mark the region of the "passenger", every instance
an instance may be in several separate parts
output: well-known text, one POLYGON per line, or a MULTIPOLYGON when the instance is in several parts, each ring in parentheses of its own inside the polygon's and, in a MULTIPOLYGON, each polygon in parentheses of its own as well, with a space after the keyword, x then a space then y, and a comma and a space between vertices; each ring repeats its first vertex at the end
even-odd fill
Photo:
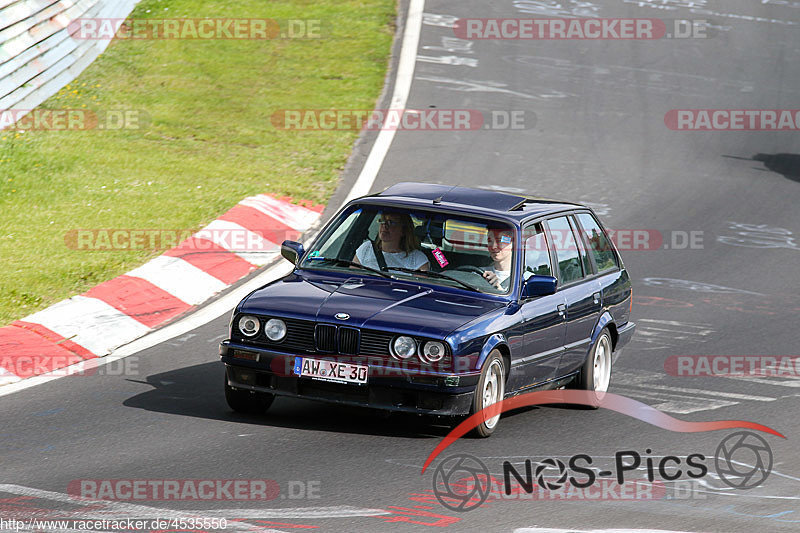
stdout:
POLYGON ((419 241, 415 234, 413 222, 410 215, 403 213, 383 213, 379 220, 379 231, 374 248, 371 240, 366 240, 356 251, 353 262, 379 270, 379 262, 375 254, 375 247, 382 255, 388 268, 396 267, 426 271, 430 269, 430 264, 425 253, 421 250, 419 241))
POLYGON ((488 248, 493 264, 484 270, 483 277, 492 285, 496 288, 507 291, 509 286, 512 264, 513 240, 513 231, 504 229, 489 229, 487 236, 487 240, 488 248))

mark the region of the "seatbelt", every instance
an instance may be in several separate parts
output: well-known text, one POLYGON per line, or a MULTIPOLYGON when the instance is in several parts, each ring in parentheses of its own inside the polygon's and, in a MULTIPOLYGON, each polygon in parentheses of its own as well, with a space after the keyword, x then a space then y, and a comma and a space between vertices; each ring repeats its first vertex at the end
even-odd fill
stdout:
POLYGON ((375 241, 371 241, 373 251, 380 270, 383 271, 389 270, 388 269, 383 252, 379 248, 375 241))

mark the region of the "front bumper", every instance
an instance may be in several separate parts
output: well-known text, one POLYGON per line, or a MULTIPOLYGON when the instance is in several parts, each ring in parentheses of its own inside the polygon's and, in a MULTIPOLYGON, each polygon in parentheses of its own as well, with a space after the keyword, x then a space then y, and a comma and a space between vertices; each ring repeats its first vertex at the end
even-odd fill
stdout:
MULTIPOLYGON (((220 345, 220 359, 225 364, 227 384, 233 388, 341 404, 354 405, 387 410, 446 416, 465 415, 469 413, 480 373, 452 373, 434 372, 391 366, 394 361, 374 359, 367 363, 369 367, 369 375, 367 384, 334 383, 306 377, 299 377, 291 373, 295 356, 322 358, 326 356, 310 354, 286 354, 223 341, 220 345)), ((363 360, 352 360, 337 356, 338 360, 363 364, 363 360)))

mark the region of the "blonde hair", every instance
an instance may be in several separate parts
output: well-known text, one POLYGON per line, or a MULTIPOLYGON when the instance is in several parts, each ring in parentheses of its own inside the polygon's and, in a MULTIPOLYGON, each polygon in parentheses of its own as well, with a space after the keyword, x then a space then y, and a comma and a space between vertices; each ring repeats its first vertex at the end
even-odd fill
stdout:
MULTIPOLYGON (((399 218, 400 226, 403 232, 402 236, 399 242, 399 247, 405 252, 406 256, 413 251, 420 248, 420 241, 416 235, 413 221, 410 215, 406 213, 381 213, 380 216, 385 217, 388 215, 393 215, 399 218)), ((379 231, 376 241, 377 246, 382 250, 382 244, 379 231)))

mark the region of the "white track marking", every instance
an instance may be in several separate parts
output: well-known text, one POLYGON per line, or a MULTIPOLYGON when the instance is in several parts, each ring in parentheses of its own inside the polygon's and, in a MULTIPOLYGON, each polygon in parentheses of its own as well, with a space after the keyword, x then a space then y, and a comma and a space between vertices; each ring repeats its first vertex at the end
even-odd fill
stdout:
POLYGON ((695 343, 705 342, 716 331, 706 324, 697 324, 666 320, 638 319, 639 327, 633 342, 649 344, 650 346, 638 348, 644 350, 654 350, 677 346, 681 343, 675 341, 689 341, 695 343))
POLYGON ((145 334, 151 329, 99 299, 81 296, 75 296, 69 299, 59 302, 43 310, 22 319, 24 321, 39 324, 97 355, 104 355, 121 345, 145 334))
POLYGON ((696 292, 727 294, 745 294, 759 296, 764 296, 764 294, 745 290, 700 282, 670 278, 656 278, 653 277, 641 279, 641 283, 650 286, 668 288, 666 289, 684 290, 696 292))
POLYGON ((474 58, 462 57, 453 55, 445 56, 434 56, 418 55, 416 60, 422 62, 446 65, 476 67, 478 66, 478 59, 474 58))
POLYGON ((651 400, 647 402, 652 407, 661 411, 678 414, 687 414, 712 410, 736 405, 740 402, 725 400, 721 400, 707 397, 703 398, 689 398, 676 395, 666 394, 629 389, 622 387, 617 393, 630 397, 642 400, 651 400))
POLYGON ((637 371, 616 371, 612 377, 612 386, 616 392, 631 397, 639 399, 654 400, 659 402, 651 406, 666 412, 681 414, 687 414, 736 405, 744 401, 755 401, 766 402, 777 401, 775 397, 752 395, 704 389, 696 389, 684 387, 677 387, 659 384, 665 377, 660 373, 637 371))
POLYGON ((418 80, 444 84, 448 85, 448 89, 464 92, 479 92, 508 94, 514 96, 531 99, 566 98, 573 95, 556 91, 557 92, 536 95, 515 91, 507 88, 507 84, 491 81, 464 80, 435 76, 416 76, 418 80))
POLYGON ((202 303, 215 294, 228 287, 225 283, 178 257, 160 256, 137 268, 125 274, 128 276, 139 277, 149 282, 190 305, 196 305, 202 303))
POLYGON ((720 378, 739 380, 745 381, 749 383, 754 383, 795 388, 800 388, 800 377, 790 377, 786 376, 780 377, 768 377, 770 378, 763 377, 741 376, 729 376, 725 375, 720 378))
POLYGON ((0 386, 15 382, 20 381, 20 378, 14 374, 9 372, 4 368, 0 366, 0 386))
POLYGON ((623 385, 636 386, 640 386, 649 390, 658 390, 694 394, 705 394, 715 397, 723 397, 744 400, 750 400, 766 402, 775 401, 775 397, 752 395, 711 390, 705 388, 701 390, 696 389, 654 384, 654 381, 660 381, 663 377, 661 374, 648 372, 615 372, 614 376, 615 382, 623 385))
MULTIPOLYGON (((422 23, 422 16, 425 4, 424 0, 411 0, 408 13, 393 94, 389 109, 405 109, 412 84, 422 23)), ((368 194, 375 180, 396 133, 395 129, 383 129, 379 133, 361 172, 346 198, 344 203, 361 196, 368 194)))
POLYGON ((459 17, 450 15, 427 13, 423 13, 422 20, 422 24, 448 28, 454 28, 456 23, 459 19, 459 17))
POLYGON ((276 253, 280 252, 280 244, 269 241, 236 223, 223 220, 215 220, 196 234, 195 237, 209 240, 240 257, 253 265, 262 266, 272 261, 276 253), (237 242, 244 241, 245 249, 241 250, 232 247, 232 242, 224 232, 228 232, 232 235, 241 235, 237 242))

